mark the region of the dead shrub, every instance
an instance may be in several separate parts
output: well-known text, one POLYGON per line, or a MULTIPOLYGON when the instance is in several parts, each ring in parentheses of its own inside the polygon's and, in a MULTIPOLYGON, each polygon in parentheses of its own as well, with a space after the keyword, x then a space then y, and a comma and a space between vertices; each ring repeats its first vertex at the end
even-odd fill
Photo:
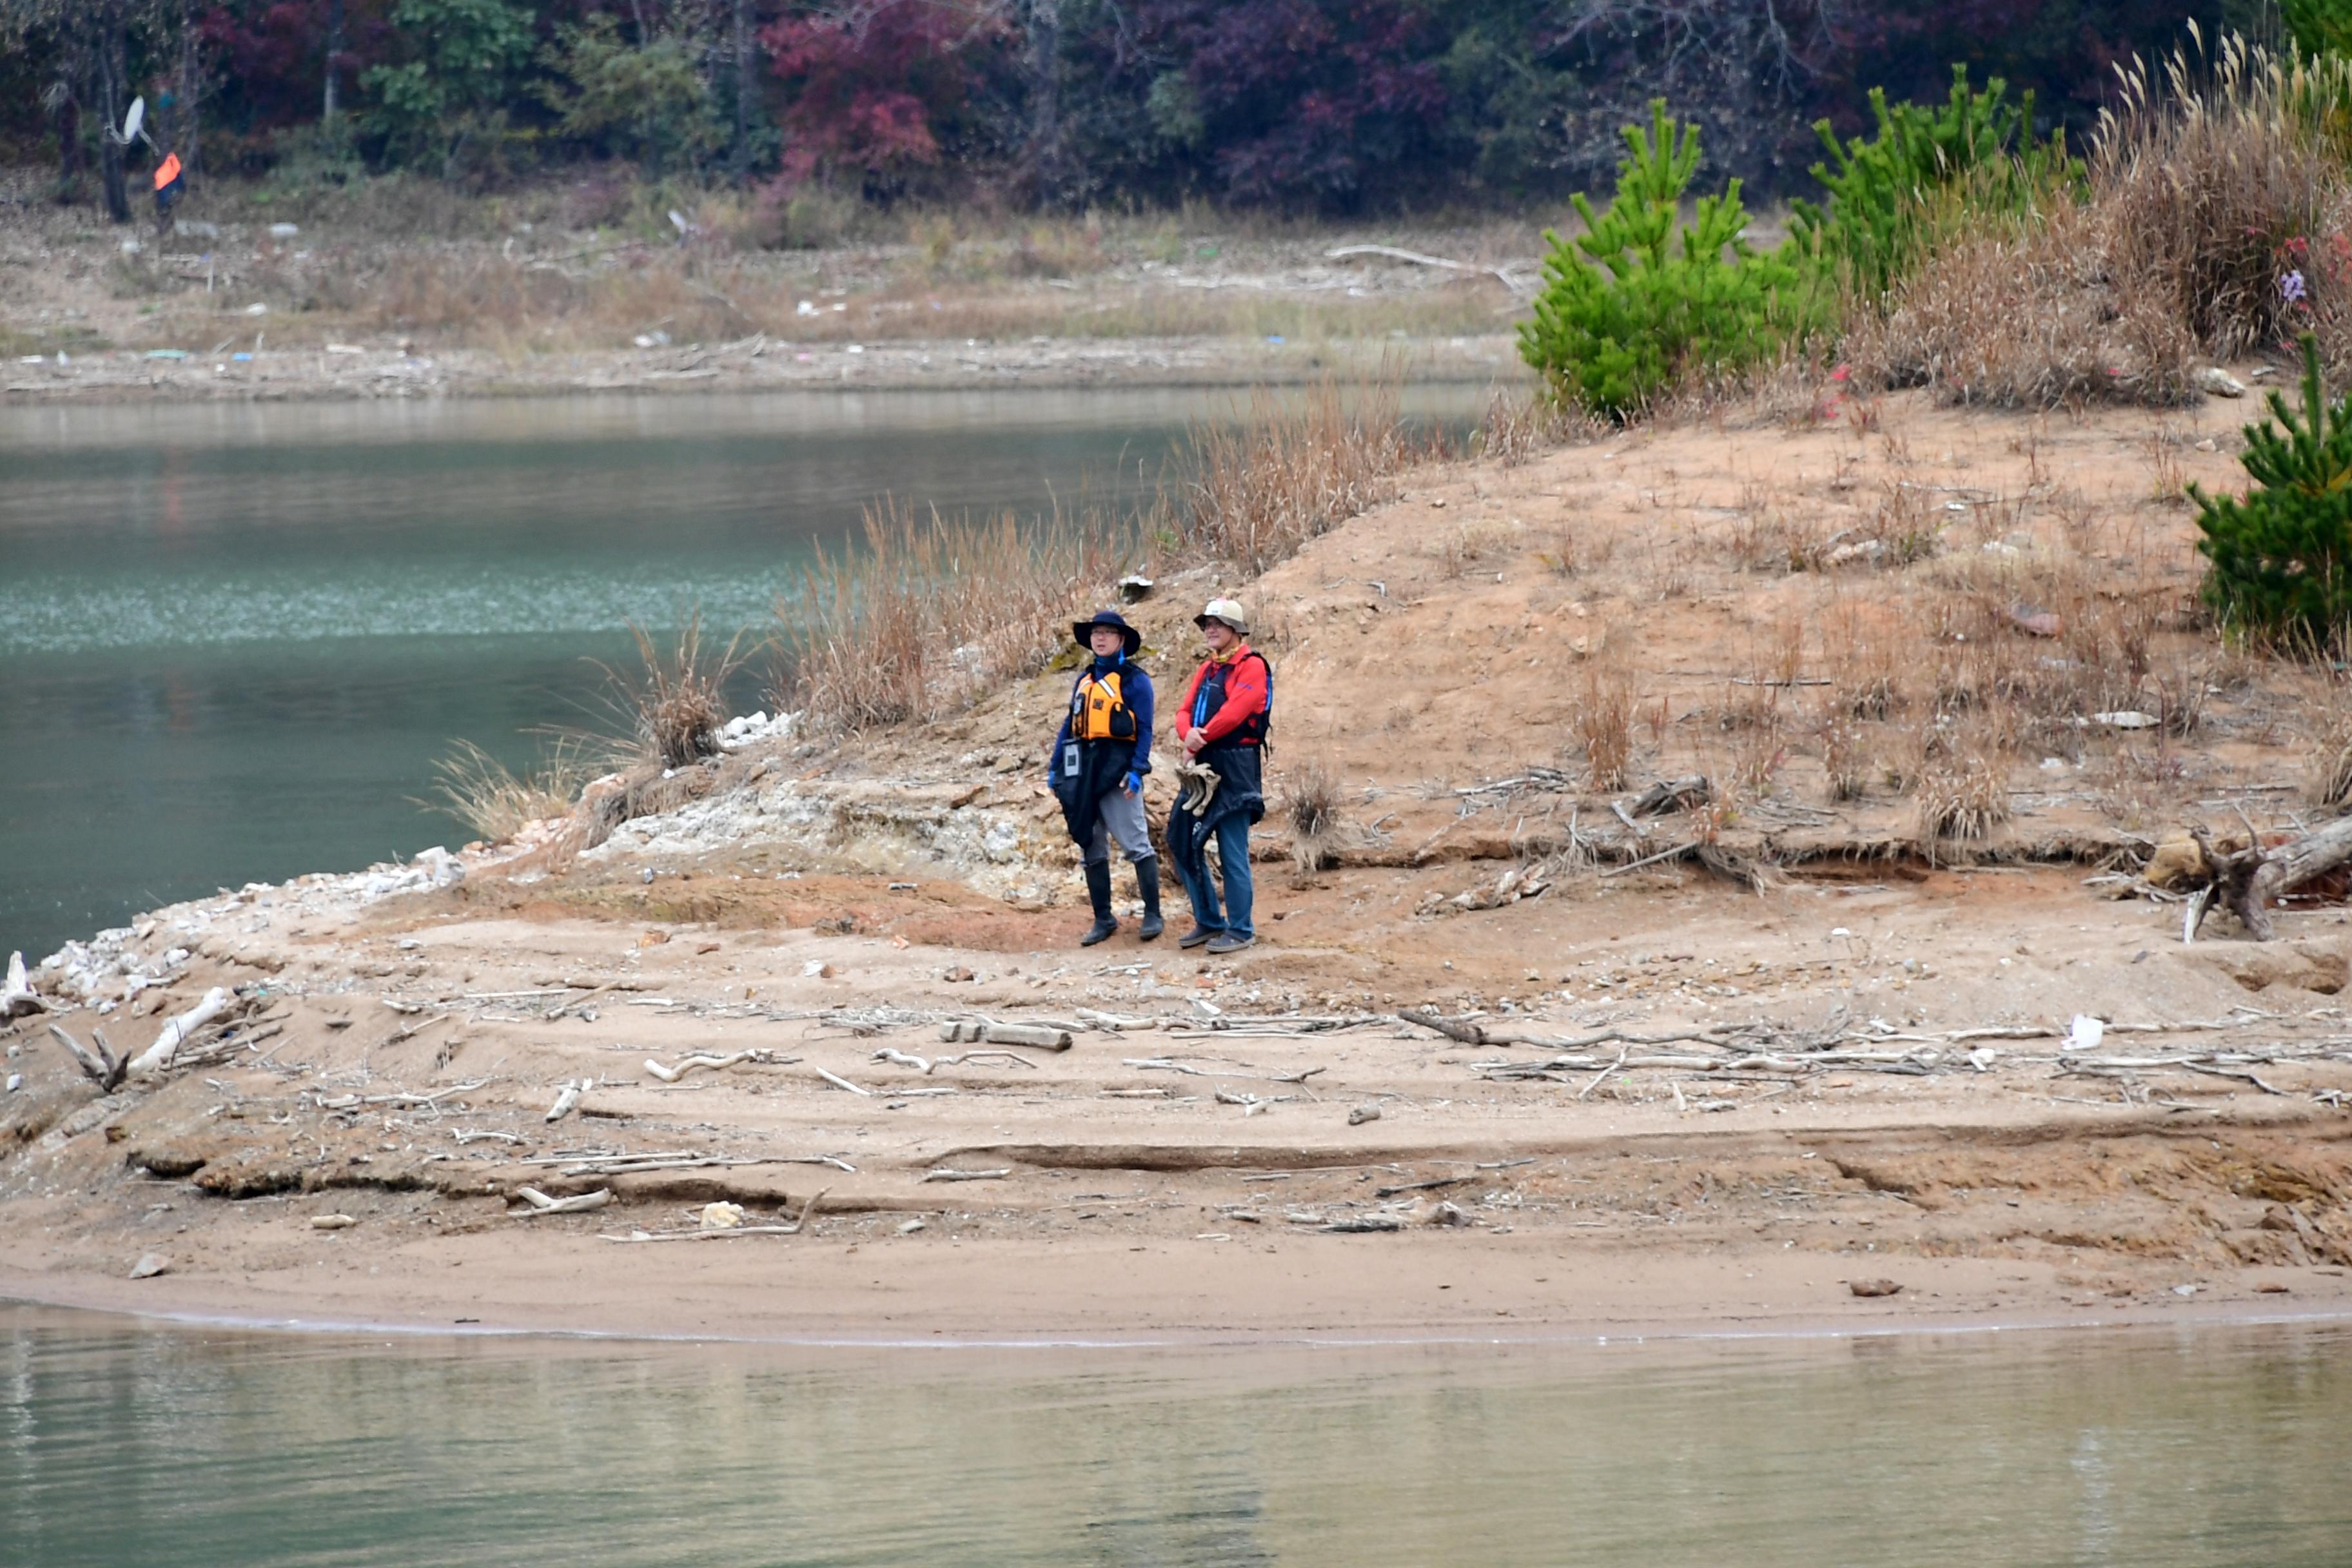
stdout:
POLYGON ((1613 662, 1593 661, 1583 668, 1572 728, 1585 752, 1590 787, 1597 793, 1613 793, 1624 788, 1632 758, 1635 698, 1630 674, 1613 662))

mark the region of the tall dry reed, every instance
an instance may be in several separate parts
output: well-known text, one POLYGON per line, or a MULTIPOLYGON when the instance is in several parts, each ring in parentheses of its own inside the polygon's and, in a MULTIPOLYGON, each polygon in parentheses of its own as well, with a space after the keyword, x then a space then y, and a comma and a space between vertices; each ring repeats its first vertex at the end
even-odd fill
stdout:
POLYGON ((1870 383, 1933 386, 1949 402, 2038 408, 2105 400, 2165 405, 2194 400, 2199 358, 2228 359, 2279 345, 2305 328, 2318 332, 2332 369, 2352 369, 2352 182, 2345 128, 2352 120, 2352 62, 2284 59, 2231 35, 2208 52, 2200 37, 2155 68, 2137 60, 2119 72, 2119 105, 2105 113, 2091 149, 2087 193, 2045 192, 2035 209, 2005 221, 1990 216, 1957 225, 1882 316, 1860 315, 1848 331, 1848 356, 1870 383))
POLYGON ((862 550, 818 552, 797 601, 780 601, 776 608, 787 666, 775 698, 781 706, 804 709, 810 724, 835 731, 856 731, 934 719, 962 710, 997 685, 1040 670, 1069 639, 1069 622, 1111 583, 1129 549, 1127 529, 1055 513, 1025 529, 1009 513, 986 521, 950 520, 893 502, 866 510, 862 550))
POLYGON ((1411 465, 1443 455, 1447 445, 1442 434, 1415 435, 1404 423, 1401 410, 1402 377, 1391 371, 1350 395, 1334 381, 1318 382, 1303 398, 1261 390, 1253 395, 1246 418, 1232 426, 1196 426, 1191 434, 1194 468, 1179 523, 1185 544, 1192 551, 1253 576, 1261 574, 1341 522, 1400 494, 1399 474, 1411 465))
POLYGON ((2344 127, 2352 109, 2352 60, 2284 58, 2231 34, 2208 54, 2192 23, 2193 44, 2152 68, 2139 60, 2120 73, 2119 105, 2104 112, 2093 150, 2094 204, 2102 211, 2118 278, 2182 324, 2210 353, 2227 358, 2287 341, 2305 327, 2334 328, 2325 350, 2340 361, 2352 265, 2344 233, 2352 207, 2344 127), (2290 272, 2303 279, 2299 300, 2281 282, 2290 272))

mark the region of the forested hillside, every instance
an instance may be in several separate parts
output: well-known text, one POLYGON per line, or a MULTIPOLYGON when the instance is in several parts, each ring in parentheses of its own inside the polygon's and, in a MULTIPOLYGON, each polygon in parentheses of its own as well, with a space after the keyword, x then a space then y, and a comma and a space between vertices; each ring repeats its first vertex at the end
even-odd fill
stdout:
POLYGON ((589 164, 654 178, 735 183, 782 196, 813 185, 876 201, 983 197, 1014 209, 1204 200, 1308 215, 1515 204, 1590 185, 1621 153, 1617 130, 1660 95, 1704 130, 1711 175, 1741 175, 1752 193, 1810 195, 1815 118, 1862 130, 1872 86, 1897 100, 1940 96, 1956 62, 2032 92, 2047 124, 2082 132, 2113 91, 2117 63, 2171 48, 2187 21, 2275 32, 2278 23, 2239 0, 2167 5, 2128 0, 0 0, 0 159, 54 169, 57 196, 128 210, 122 153, 101 132, 141 96, 159 150, 176 150, 193 174, 338 184, 399 169, 480 189, 589 164))

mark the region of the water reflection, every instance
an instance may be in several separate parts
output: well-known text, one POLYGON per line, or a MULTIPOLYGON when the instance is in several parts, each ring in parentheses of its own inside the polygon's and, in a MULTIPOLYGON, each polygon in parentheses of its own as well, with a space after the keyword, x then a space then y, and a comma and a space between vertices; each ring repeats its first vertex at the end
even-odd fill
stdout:
POLYGON ((1033 1564, 1706 1564, 1939 1563, 2319 1566, 2352 1561, 2352 1501, 2345 1494, 2352 1336, 2340 1326, 1678 1347, 1345 1352, 824 1352, 624 1344, 362 1342, 153 1330, 23 1310, 0 1313, 0 1560, 7 1563, 1033 1564))

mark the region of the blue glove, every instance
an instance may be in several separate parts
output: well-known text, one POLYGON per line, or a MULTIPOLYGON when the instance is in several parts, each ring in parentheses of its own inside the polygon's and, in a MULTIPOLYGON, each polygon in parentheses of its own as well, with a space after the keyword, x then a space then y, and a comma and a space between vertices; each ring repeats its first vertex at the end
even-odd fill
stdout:
POLYGON ((1139 774, 1130 770, 1125 776, 1123 783, 1123 790, 1129 795, 1139 795, 1141 787, 1139 774))

